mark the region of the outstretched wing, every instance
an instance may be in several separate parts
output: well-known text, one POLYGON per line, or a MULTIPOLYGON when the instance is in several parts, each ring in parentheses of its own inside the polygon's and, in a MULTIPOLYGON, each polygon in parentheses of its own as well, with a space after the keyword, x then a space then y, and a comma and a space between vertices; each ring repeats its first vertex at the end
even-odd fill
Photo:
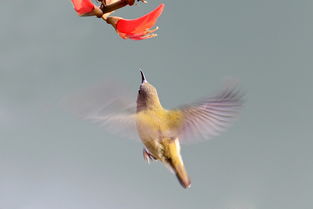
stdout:
POLYGON ((231 121, 236 118, 242 106, 243 102, 243 95, 235 86, 226 88, 220 93, 214 97, 205 100, 196 104, 192 105, 185 106, 179 109, 174 110, 174 112, 179 112, 179 116, 180 115, 177 127, 178 135, 180 135, 180 142, 185 143, 194 142, 200 139, 209 139, 212 137, 217 135, 230 125, 231 121))
POLYGON ((80 118, 88 120, 98 124, 109 132, 126 138, 139 139, 137 135, 136 126, 136 109, 135 96, 131 97, 132 94, 118 86, 112 82, 105 82, 105 84, 99 85, 84 92, 79 93, 68 100, 66 105, 70 111, 79 116, 80 118))

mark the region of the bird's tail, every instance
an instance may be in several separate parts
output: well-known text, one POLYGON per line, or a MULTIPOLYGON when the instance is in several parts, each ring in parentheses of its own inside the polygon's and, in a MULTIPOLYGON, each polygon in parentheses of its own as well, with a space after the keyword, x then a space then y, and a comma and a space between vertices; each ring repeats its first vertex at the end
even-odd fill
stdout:
POLYGON ((169 160, 170 167, 171 167, 179 181, 181 185, 185 188, 189 188, 191 185, 191 181, 187 173, 182 160, 180 157, 176 159, 173 159, 169 160))

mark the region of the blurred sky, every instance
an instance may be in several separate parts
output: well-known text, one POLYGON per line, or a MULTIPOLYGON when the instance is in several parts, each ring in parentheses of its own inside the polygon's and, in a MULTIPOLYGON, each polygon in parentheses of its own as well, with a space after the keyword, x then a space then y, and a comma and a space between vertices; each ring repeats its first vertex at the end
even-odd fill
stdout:
MULTIPOLYGON (((313 0, 271 0, 257 1, 253 0, 185 1, 165 1, 166 8, 158 23, 158 38, 142 41, 121 40, 114 32, 113 28, 96 18, 81 18, 76 15, 69 1, 3 0, 0 9, 0 61, 0 209, 86 209, 120 208, 139 209, 190 209, 309 209, 313 208, 313 141, 313 12, 313 0), (216 92, 227 78, 237 78, 246 95, 246 103, 240 118, 228 131, 212 140, 198 144, 182 147, 182 155, 192 181, 192 189, 184 190, 170 172, 159 163, 147 164, 142 157, 142 144, 108 134, 105 130, 93 124, 79 120, 61 108, 59 104, 62 99, 111 77, 118 78, 118 83, 136 93, 140 82, 139 68, 143 69, 148 80, 158 88, 161 101, 168 108, 193 101, 216 92)), ((156 7, 161 1, 150 0, 149 4, 123 8, 115 14, 131 19, 140 16, 156 7)))

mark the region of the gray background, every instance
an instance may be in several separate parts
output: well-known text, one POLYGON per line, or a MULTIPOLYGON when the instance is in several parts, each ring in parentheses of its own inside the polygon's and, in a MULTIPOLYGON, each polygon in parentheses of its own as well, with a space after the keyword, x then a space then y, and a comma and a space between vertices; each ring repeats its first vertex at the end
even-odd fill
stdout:
MULTIPOLYGON (((182 0, 167 1, 165 10, 158 23, 160 27, 157 38, 139 42, 120 39, 110 26, 95 18, 80 18, 75 14, 69 1, 3 0, 0 7, 0 60, 0 209, 93 209, 108 208, 161 209, 186 208, 221 209, 313 209, 313 156, 312 152, 313 128, 313 72, 313 21, 313 1, 270 0, 260 1, 247 0, 191 1, 182 0), (161 100, 165 107, 174 107, 211 94, 221 87, 224 79, 231 77, 238 79, 246 94, 246 103, 240 118, 228 131, 212 140, 199 144, 181 147, 184 161, 193 182, 191 189, 183 190, 173 175, 158 162, 148 166, 142 159, 142 145, 107 133, 101 128, 85 121, 78 120, 58 106, 62 99, 82 89, 87 88, 109 77, 118 77, 121 85, 128 86, 130 90, 136 92, 140 81, 139 67, 143 69, 148 79, 158 88, 161 100)), ((161 1, 151 0, 149 4, 120 10, 115 14, 129 18, 140 16, 158 5, 161 1)))

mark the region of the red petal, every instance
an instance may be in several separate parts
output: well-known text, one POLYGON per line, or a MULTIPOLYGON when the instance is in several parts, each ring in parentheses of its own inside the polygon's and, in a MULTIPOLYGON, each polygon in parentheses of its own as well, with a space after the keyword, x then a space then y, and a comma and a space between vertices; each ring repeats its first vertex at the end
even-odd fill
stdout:
POLYGON ((89 0, 72 0, 72 3, 76 12, 80 15, 83 15, 92 11, 93 11, 94 8, 94 4, 89 0))
POLYGON ((157 20, 162 13, 165 6, 164 4, 160 4, 158 7, 149 13, 143 16, 136 19, 131 20, 125 19, 121 19, 117 22, 116 29, 119 34, 122 38, 127 38, 136 37, 137 40, 139 36, 141 36, 145 35, 147 30, 154 26, 157 20))

